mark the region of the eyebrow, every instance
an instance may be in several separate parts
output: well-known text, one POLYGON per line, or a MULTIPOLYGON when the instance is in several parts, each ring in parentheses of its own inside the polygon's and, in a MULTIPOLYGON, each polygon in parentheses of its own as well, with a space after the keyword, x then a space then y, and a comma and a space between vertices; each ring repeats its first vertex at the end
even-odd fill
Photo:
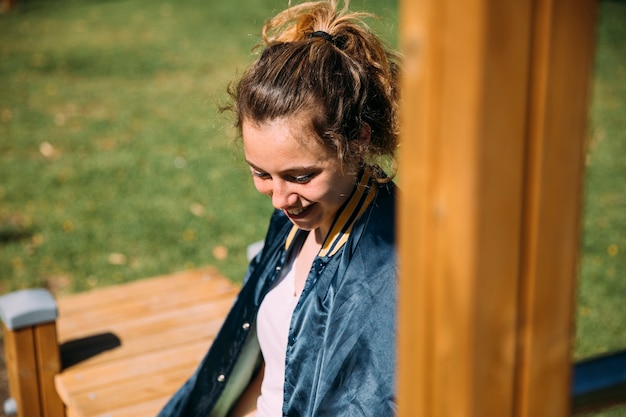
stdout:
MULTIPOLYGON (((315 171, 319 170, 319 167, 315 166, 295 166, 290 168, 282 170, 278 174, 282 175, 297 172, 302 172, 315 171)), ((251 162, 247 160, 246 159, 246 163, 252 168, 260 172, 265 172, 265 170, 257 166, 251 162)))

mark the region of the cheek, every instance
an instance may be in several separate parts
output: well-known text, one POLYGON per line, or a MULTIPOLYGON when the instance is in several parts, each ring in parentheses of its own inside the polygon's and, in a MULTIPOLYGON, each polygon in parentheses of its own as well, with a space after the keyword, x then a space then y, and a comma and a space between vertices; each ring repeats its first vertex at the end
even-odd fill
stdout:
POLYGON ((254 177, 253 181, 255 187, 259 193, 270 196, 272 192, 272 186, 271 181, 260 179, 262 178, 254 177))
POLYGON ((339 206, 345 202, 348 198, 352 192, 354 188, 354 181, 346 180, 345 179, 341 181, 330 181, 326 184, 325 184, 323 196, 319 197, 332 206, 339 206))

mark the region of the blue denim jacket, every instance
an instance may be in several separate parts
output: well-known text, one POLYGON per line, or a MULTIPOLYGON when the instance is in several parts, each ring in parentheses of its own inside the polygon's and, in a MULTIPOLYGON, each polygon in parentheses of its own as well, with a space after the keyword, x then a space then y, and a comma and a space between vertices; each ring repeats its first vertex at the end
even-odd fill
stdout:
MULTIPOLYGON (((395 219, 395 187, 393 183, 377 184, 366 169, 350 199, 342 206, 327 239, 315 260, 291 320, 286 357, 283 416, 296 417, 322 417, 355 416, 383 417, 395 415, 396 294, 395 219)), ((242 289, 216 338, 196 372, 179 390, 160 413, 159 417, 206 416, 222 417, 226 415, 260 365, 261 357, 255 330, 255 320, 261 301, 279 274, 290 246, 298 239, 304 238, 307 232, 295 228, 281 211, 276 211, 272 216, 263 249, 250 264, 242 289)))

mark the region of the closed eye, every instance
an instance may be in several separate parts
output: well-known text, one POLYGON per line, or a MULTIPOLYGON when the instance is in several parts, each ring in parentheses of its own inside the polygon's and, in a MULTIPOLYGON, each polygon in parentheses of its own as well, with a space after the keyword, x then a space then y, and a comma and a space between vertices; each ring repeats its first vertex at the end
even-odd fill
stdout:
POLYGON ((300 184, 306 183, 311 180, 314 176, 314 174, 306 174, 308 175, 290 176, 288 178, 289 180, 300 184))
POLYGON ((264 172, 258 171, 252 169, 251 172, 253 176, 259 178, 263 179, 267 179, 271 178, 270 175, 264 172))
MULTIPOLYGON (((306 184, 316 176, 318 172, 316 171, 313 172, 309 171, 305 174, 301 175, 295 175, 298 171, 303 172, 300 170, 295 171, 287 171, 279 175, 285 181, 291 182, 299 184, 306 184)), ((253 177, 265 180, 273 178, 270 174, 255 167, 250 164, 250 171, 253 177)))

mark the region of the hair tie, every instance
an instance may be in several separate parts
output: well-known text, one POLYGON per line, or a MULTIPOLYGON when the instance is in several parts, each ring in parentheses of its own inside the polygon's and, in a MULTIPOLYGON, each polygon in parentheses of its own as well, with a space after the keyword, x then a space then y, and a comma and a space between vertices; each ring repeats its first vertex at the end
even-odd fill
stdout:
POLYGON ((310 38, 319 37, 324 39, 334 45, 334 37, 324 31, 316 31, 311 33, 307 36, 310 38))

